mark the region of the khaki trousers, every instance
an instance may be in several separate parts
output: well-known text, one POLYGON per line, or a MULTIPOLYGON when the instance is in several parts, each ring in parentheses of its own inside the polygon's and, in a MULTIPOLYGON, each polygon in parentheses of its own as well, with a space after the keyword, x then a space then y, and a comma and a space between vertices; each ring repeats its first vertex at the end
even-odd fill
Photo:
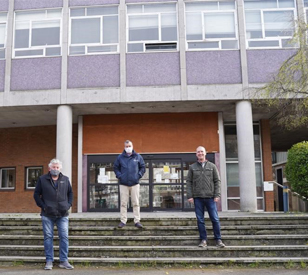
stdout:
POLYGON ((139 194, 140 186, 141 185, 137 184, 131 187, 123 185, 120 185, 120 193, 121 205, 120 209, 121 217, 121 222, 125 224, 126 224, 127 220, 127 210, 129 199, 129 192, 131 196, 131 200, 133 207, 134 223, 140 222, 140 215, 139 194))

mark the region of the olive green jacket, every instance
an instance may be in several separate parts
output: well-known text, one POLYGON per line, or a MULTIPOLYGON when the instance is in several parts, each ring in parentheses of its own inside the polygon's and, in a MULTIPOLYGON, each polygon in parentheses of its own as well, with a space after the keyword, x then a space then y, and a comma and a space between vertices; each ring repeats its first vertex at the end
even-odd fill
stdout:
POLYGON ((213 198, 220 197, 220 189, 221 183, 218 171, 216 165, 208 161, 207 160, 203 169, 202 166, 199 162, 194 163, 190 165, 186 181, 187 187, 187 199, 199 197, 202 198, 213 198))

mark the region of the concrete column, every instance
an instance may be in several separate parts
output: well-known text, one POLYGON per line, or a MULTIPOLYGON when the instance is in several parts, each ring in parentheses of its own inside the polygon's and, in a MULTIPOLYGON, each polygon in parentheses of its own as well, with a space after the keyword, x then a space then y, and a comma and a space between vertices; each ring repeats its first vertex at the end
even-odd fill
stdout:
POLYGON ((71 182, 72 170, 72 132, 73 114, 71 106, 65 105, 59 105, 57 111, 57 132, 56 157, 63 162, 63 166, 62 171, 64 175, 68 176, 71 182))
POLYGON ((8 20, 7 25, 7 31, 5 55, 5 77, 4 92, 5 100, 4 105, 8 104, 7 103, 8 93, 10 92, 11 80, 12 59, 13 43, 13 35, 14 15, 14 1, 9 1, 9 7, 7 16, 8 20))
POLYGON ((188 98, 187 87, 187 83, 186 62, 186 47, 185 26, 185 17, 184 0, 178 0, 178 22, 179 32, 178 30, 179 36, 179 43, 180 63, 181 84, 181 99, 183 100, 187 100, 188 98))
POLYGON ((239 171, 240 197, 241 211, 257 212, 256 180, 255 164, 254 147, 253 129, 252 110, 251 101, 241 101, 236 103, 236 121, 237 137, 238 149, 239 171))
POLYGON ((248 86, 248 69, 247 62, 246 41, 245 27, 244 12, 244 5, 243 0, 236 0, 237 6, 238 24, 239 40, 239 44, 241 60, 242 78, 242 82, 243 88, 247 88, 248 86))
POLYGON ((126 5, 125 0, 120 0, 119 11, 119 20, 120 24, 119 31, 120 36, 119 34, 120 42, 119 40, 120 56, 120 99, 121 103, 126 101, 126 5))
POLYGON ((62 49, 61 80, 61 104, 66 104, 67 102, 67 91, 68 63, 68 45, 69 25, 69 1, 67 0, 63 0, 63 7, 62 28, 62 49))
POLYGON ((82 211, 83 185, 82 179, 83 171, 83 126, 83 116, 79 116, 78 119, 78 192, 77 207, 77 211, 78 213, 82 212, 82 211))
POLYGON ((226 211, 228 210, 227 201, 227 190, 226 169, 226 157, 225 140, 224 127, 223 120, 223 116, 222 112, 218 112, 218 121, 219 141, 219 146, 220 166, 221 188, 221 203, 222 211, 226 211))

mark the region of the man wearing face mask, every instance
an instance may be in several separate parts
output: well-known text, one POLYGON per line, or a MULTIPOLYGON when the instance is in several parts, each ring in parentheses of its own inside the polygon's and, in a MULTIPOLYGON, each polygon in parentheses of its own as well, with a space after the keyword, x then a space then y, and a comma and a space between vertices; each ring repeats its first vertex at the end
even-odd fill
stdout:
POLYGON ((53 268, 54 252, 53 247, 54 225, 56 224, 58 230, 59 240, 59 248, 60 268, 69 269, 75 268, 68 262, 68 248, 69 244, 68 237, 68 211, 72 205, 73 195, 71 185, 68 177, 64 176, 60 171, 62 167, 62 163, 57 159, 52 159, 49 164, 49 172, 46 174, 39 177, 34 193, 34 198, 37 204, 41 209, 41 215, 44 238, 44 246, 46 261, 45 270, 50 270, 53 268))
POLYGON ((129 199, 129 194, 131 194, 131 199, 133 206, 134 223, 137 228, 141 228, 143 227, 140 221, 139 191, 140 187, 139 183, 139 179, 144 175, 145 171, 145 164, 143 159, 141 155, 137 154, 133 149, 133 145, 131 141, 127 140, 124 143, 124 149, 123 153, 119 155, 114 163, 114 171, 116 175, 120 182, 120 190, 121 206, 120 210, 121 216, 121 221, 117 227, 122 228, 126 225, 127 219, 127 206, 129 199))

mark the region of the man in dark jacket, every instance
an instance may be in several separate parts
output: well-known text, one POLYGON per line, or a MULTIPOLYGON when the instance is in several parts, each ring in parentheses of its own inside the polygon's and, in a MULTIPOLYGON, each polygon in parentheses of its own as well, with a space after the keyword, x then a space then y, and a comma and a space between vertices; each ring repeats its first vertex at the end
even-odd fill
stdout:
POLYGON ((220 179, 217 168, 214 164, 206 160, 206 152, 205 147, 199 146, 196 151, 196 155, 198 160, 195 164, 190 165, 186 183, 187 183, 187 198, 190 203, 194 203, 195 207, 195 211, 197 219, 197 223, 201 241, 199 247, 207 247, 207 234, 204 219, 204 211, 206 207, 213 226, 214 237, 216 241, 216 246, 221 248, 225 247, 224 243, 221 241, 220 224, 216 204, 219 200, 220 196, 220 179))
POLYGON ((71 185, 69 179, 61 173, 62 163, 57 159, 52 159, 49 164, 49 172, 46 174, 39 177, 34 194, 34 198, 37 204, 41 209, 41 214, 44 238, 44 245, 46 260, 45 270, 51 270, 53 266, 54 255, 53 246, 54 226, 56 223, 59 237, 59 248, 60 268, 71 269, 75 268, 68 262, 68 248, 69 244, 68 237, 68 211, 72 205, 73 195, 71 185))
POLYGON ((114 171, 116 175, 120 182, 120 190, 121 206, 120 210, 121 214, 121 221, 117 227, 122 228, 126 225, 127 219, 127 206, 129 199, 129 192, 131 195, 131 199, 133 206, 134 222, 136 227, 139 228, 143 227, 140 221, 139 191, 140 187, 139 183, 139 179, 144 175, 145 171, 145 164, 143 159, 141 155, 137 154, 133 149, 133 145, 131 141, 126 140, 124 144, 124 149, 123 153, 118 156, 114 164, 114 171))

